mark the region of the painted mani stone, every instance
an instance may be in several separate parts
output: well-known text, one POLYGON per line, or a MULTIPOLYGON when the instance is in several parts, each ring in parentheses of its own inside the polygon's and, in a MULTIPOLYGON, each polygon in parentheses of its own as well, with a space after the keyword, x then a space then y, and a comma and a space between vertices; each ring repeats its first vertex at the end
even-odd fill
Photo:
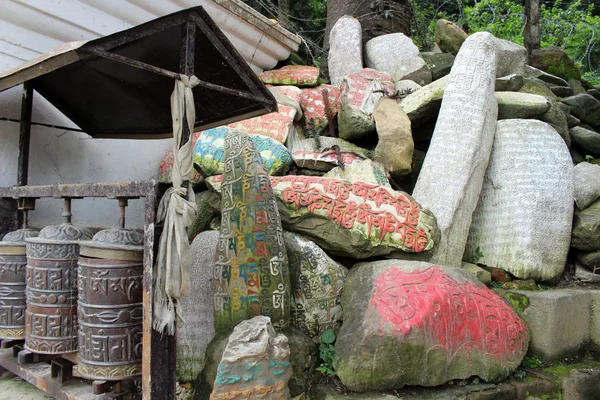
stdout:
MULTIPOLYGON (((224 148, 225 139, 229 133, 239 131, 236 129, 223 126, 216 128, 206 130, 201 133, 194 147, 193 154, 194 162, 205 177, 223 174, 225 149, 224 148)), ((284 175, 292 164, 292 158, 290 153, 284 145, 268 137, 260 135, 250 135, 249 137, 263 160, 268 175, 284 175)))
POLYGON ((310 337, 319 340, 321 335, 329 328, 338 329, 342 320, 342 311, 340 303, 344 279, 347 274, 347 269, 332 259, 316 244, 300 235, 288 232, 284 232, 284 239, 289 260, 292 298, 291 323, 310 337))
POLYGON ((465 379, 475 375, 490 383, 504 379, 518 367, 527 351, 530 336, 528 328, 509 304, 467 272, 459 269, 412 261, 388 260, 354 265, 347 276, 342 297, 344 320, 337 339, 334 366, 339 377, 348 389, 358 391, 396 389, 406 385, 437 386, 454 379, 465 379))
POLYGON ((368 150, 364 149, 342 139, 331 137, 325 137, 301 139, 294 133, 290 137, 287 144, 292 154, 293 161, 299 167, 319 171, 328 171, 337 166, 348 166, 358 161, 365 160, 372 157, 372 152, 368 150))
POLYGON ((293 123, 298 110, 290 105, 278 104, 278 112, 274 112, 264 115, 252 118, 229 124, 227 126, 232 128, 236 128, 248 133, 255 134, 260 134, 271 138, 281 143, 285 143, 290 130, 293 129, 293 123))
POLYGON ((335 118, 340 109, 340 97, 341 93, 339 88, 331 85, 323 85, 313 88, 302 89, 302 93, 299 101, 304 113, 304 132, 312 130, 315 134, 327 129, 329 118, 335 118), (327 93, 327 98, 324 94, 327 93))
POLYGON ((249 320, 243 321, 237 325, 230 336, 217 370, 215 382, 210 398, 212 400, 244 400, 251 399, 274 400, 290 400, 290 393, 288 387, 288 382, 292 375, 292 366, 290 360, 290 347, 286 336, 275 332, 268 317, 258 316, 249 320))
POLYGON ((282 329, 288 325, 290 312, 290 286, 287 256, 283 238, 283 231, 275 198, 261 157, 254 147, 248 135, 242 132, 236 131, 230 133, 225 139, 225 163, 222 186, 222 206, 221 227, 215 259, 214 275, 215 291, 215 331, 222 331, 233 327, 239 322, 258 315, 270 316, 276 329, 282 329))
POLYGON ((294 65, 288 65, 276 70, 264 71, 259 75, 259 79, 266 84, 279 85, 308 86, 314 86, 318 85, 319 71, 318 67, 294 65))
MULTIPOLYGON (((171 183, 171 175, 174 159, 173 150, 174 149, 170 148, 163 157, 160 164, 158 182, 161 183, 171 183)), ((194 169, 192 172, 192 178, 191 182, 193 186, 194 185, 203 182, 204 179, 200 173, 194 169)), ((200 136, 201 132, 197 132, 192 135, 192 145, 193 147, 200 136)))

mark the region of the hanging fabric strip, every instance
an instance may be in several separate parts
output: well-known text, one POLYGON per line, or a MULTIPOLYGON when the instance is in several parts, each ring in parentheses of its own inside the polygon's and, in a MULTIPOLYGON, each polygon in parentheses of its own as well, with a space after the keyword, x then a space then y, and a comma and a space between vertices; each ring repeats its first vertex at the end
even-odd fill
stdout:
POLYGON ((194 99, 192 88, 199 83, 199 78, 180 75, 180 80, 176 80, 175 87, 171 97, 171 110, 173 123, 174 157, 172 176, 173 187, 167 190, 160 202, 157 213, 157 223, 163 223, 163 231, 161 235, 153 277, 154 303, 153 328, 160 332, 166 331, 170 336, 174 334, 176 316, 181 317, 178 300, 190 293, 190 281, 191 259, 189 251, 189 240, 187 234, 187 228, 193 221, 197 212, 197 206, 195 202, 193 190, 188 184, 191 179, 193 165, 191 139, 195 120, 195 112, 194 99), (183 146, 179 147, 183 131, 184 115, 190 132, 189 139, 183 146), (187 182, 188 188, 182 187, 183 182, 187 182))

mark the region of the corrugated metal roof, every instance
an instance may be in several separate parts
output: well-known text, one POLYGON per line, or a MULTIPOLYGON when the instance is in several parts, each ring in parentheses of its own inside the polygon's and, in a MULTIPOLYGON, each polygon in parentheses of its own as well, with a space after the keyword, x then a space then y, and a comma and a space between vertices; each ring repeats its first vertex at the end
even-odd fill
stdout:
POLYGON ((278 61, 286 59, 292 51, 297 50, 301 39, 238 0, 39 0, 2 0, 0 7, 0 72, 10 69, 68 42, 94 39, 130 28, 168 14, 199 5, 203 6, 208 13, 255 72, 273 68, 278 61))

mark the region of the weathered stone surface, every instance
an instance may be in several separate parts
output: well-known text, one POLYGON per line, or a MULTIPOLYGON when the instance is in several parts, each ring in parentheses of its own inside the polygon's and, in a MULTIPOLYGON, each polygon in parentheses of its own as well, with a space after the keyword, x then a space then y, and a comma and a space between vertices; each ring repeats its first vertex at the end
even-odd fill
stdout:
POLYGON ((571 137, 569 131, 568 121, 568 117, 570 114, 568 106, 562 103, 557 102, 553 100, 548 100, 550 105, 550 109, 544 114, 539 117, 539 119, 552 125, 552 126, 559 134, 565 142, 568 148, 572 147, 571 146, 571 137))
POLYGON ((538 357, 544 361, 553 361, 565 356, 573 356, 587 344, 590 338, 590 318, 591 296, 587 291, 565 290, 525 291, 516 291, 512 290, 509 292, 527 297, 530 303, 520 315, 531 330, 531 338, 529 353, 538 357))
POLYGON ((328 67, 331 83, 335 86, 340 86, 343 80, 347 75, 357 73, 363 68, 362 39, 362 31, 360 22, 355 18, 351 16, 343 16, 334 25, 330 33, 330 48, 328 56, 328 67))
POLYGON ((565 98, 561 101, 569 106, 572 113, 583 122, 593 126, 600 125, 600 102, 592 96, 586 93, 587 94, 579 94, 565 98))
POLYGON ((545 97, 533 94, 514 92, 497 92, 495 93, 498 104, 498 119, 523 119, 537 117, 547 112, 550 108, 550 103, 545 97))
POLYGON ((591 326, 591 330, 590 334, 592 342, 595 346, 596 350, 600 350, 600 291, 591 291, 592 301, 592 311, 591 326))
MULTIPOLYGON (((193 157, 194 163, 201 171, 205 177, 223 174, 225 148, 224 150, 225 139, 228 134, 237 132, 239 130, 225 126, 206 130, 202 132, 193 149, 193 157)), ((267 171, 267 175, 284 175, 293 163, 290 151, 281 143, 272 138, 256 134, 248 135, 255 148, 260 154, 267 171)))
POLYGON ((442 98, 447 85, 447 76, 433 82, 410 94, 401 101, 401 106, 410 119, 413 127, 421 126, 432 119, 437 117, 442 102, 442 98))
POLYGON ((529 65, 525 68, 524 76, 533 77, 537 78, 546 83, 559 86, 568 86, 568 81, 555 75, 550 74, 544 71, 533 67, 529 65))
POLYGON ((556 95, 550 90, 546 83, 539 79, 534 77, 525 77, 523 81, 524 81, 523 85, 519 91, 519 92, 524 93, 528 93, 540 95, 545 97, 549 99, 556 100, 558 99, 556 95))
POLYGON ((577 254, 577 258, 581 263, 584 266, 591 271, 598 273, 598 279, 600 282, 600 250, 590 252, 578 251, 577 254))
POLYGON ((573 167, 568 149, 556 131, 546 123, 535 120, 498 120, 493 148, 477 207, 474 212, 464 256, 465 261, 501 268, 522 279, 549 280, 562 275, 569 248, 573 215, 573 167))
POLYGON ((391 187, 387 177, 385 168, 380 164, 368 159, 356 161, 342 169, 341 167, 335 167, 322 176, 328 178, 333 178, 351 181, 352 182, 359 181, 379 185, 385 187, 391 187))
MULTIPOLYGON (((163 183, 172 183, 171 176, 173 165, 174 159, 173 150, 174 149, 170 148, 163 157, 160 163, 158 182, 163 183)), ((196 185, 204 181, 204 179, 200 173, 193 168, 192 173, 191 185, 196 185)), ((192 148, 200 136, 201 132, 195 132, 192 136, 192 148)))
POLYGON ((420 54, 423 59, 429 68, 431 72, 433 82, 449 74, 455 59, 454 55, 447 53, 421 52, 420 54))
POLYGON ((260 74, 259 77, 263 83, 275 85, 290 85, 302 87, 303 86, 317 86, 319 75, 319 71, 318 67, 298 65, 288 65, 276 70, 265 71, 260 74))
POLYGON ((567 86, 563 86, 549 85, 550 90, 557 96, 560 97, 567 97, 571 96, 575 94, 572 88, 567 86))
POLYGON ((283 241, 283 231, 275 198, 261 158, 247 135, 241 132, 232 132, 225 138, 225 169, 222 186, 222 222, 215 261, 213 278, 215 287, 214 304, 215 330, 223 331, 234 326, 239 322, 258 315, 266 315, 272 318, 274 326, 280 329, 285 328, 289 322, 291 296, 288 265, 285 247, 283 241))
POLYGON ((303 89, 299 102, 304 112, 304 127, 305 137, 309 131, 314 135, 326 129, 330 118, 334 119, 339 111, 340 105, 340 98, 341 94, 338 87, 330 85, 321 85, 315 88, 303 89), (326 102, 324 92, 327 92, 326 102))
POLYGON ((587 90, 587 94, 588 94, 592 96, 598 100, 600 100, 600 89, 594 88, 587 90))
POLYGON ((410 79, 421 85, 427 84, 431 82, 431 72, 424 60, 420 57, 418 49, 410 38, 401 33, 390 34, 378 36, 368 41, 365 46, 365 62, 367 67, 376 70, 388 73, 394 81, 405 79, 410 79))
POLYGON ((500 77, 512 74, 523 74, 525 71, 527 63, 527 52, 526 48, 511 41, 499 38, 495 38, 496 64, 496 73, 498 77, 500 77))
POLYGON ((578 249, 588 251, 600 250, 600 199, 594 202, 585 209, 575 211, 575 217, 573 223, 573 228, 571 242, 572 246, 578 249))
POLYGON ((412 169, 412 158, 414 146, 410 120, 399 103, 393 99, 389 98, 381 98, 375 106, 373 115, 379 140, 375 149, 374 160, 381 163, 391 174, 399 176, 409 174, 412 169))
POLYGON ((462 262, 462 269, 472 274, 481 282, 486 285, 488 285, 492 282, 491 273, 488 271, 474 264, 466 262, 462 262))
POLYGON ((342 299, 344 322, 337 339, 334 367, 345 386, 355 391, 396 389, 406 385, 436 386, 453 379, 464 379, 476 375, 488 382, 502 380, 517 368, 526 352, 529 338, 528 329, 508 304, 466 271, 419 262, 388 260, 355 265, 347 276, 342 299))
POLYGON ((581 79, 581 73, 579 69, 566 53, 560 48, 555 46, 552 46, 541 49, 534 49, 531 56, 531 65, 534 67, 560 77, 567 79, 581 79))
POLYGON ((596 157, 600 157, 600 133, 590 130, 580 126, 575 126, 569 130, 571 138, 572 143, 582 150, 582 154, 595 156, 596 157))
POLYGON ((436 23, 435 28, 435 42, 443 52, 450 53, 456 55, 464 42, 468 35, 459 26, 452 22, 440 18, 436 23))
POLYGON ((573 171, 574 177, 574 195, 577 206, 581 211, 586 208, 597 199, 600 197, 600 165, 596 165, 588 163, 580 163, 574 167, 573 171))
POLYGON ((570 371, 568 378, 564 382, 562 394, 562 399, 569 400, 583 400, 594 399, 600 392, 600 368, 586 368, 584 369, 574 369, 570 371))
POLYGON ((352 141, 364 138, 375 131, 375 123, 372 115, 375 104, 384 96, 384 91, 390 94, 394 93, 394 87, 391 76, 387 73, 376 71, 372 69, 365 68, 358 73, 347 75, 344 79, 341 88, 340 110, 338 114, 338 126, 340 138, 352 141))
POLYGON ((505 91, 514 92, 519 91, 522 87, 524 83, 523 77, 515 74, 504 76, 496 79, 495 88, 495 92, 505 91))
POLYGON ((202 370, 206 348, 214 336, 213 301, 214 294, 211 271, 214 260, 219 235, 218 231, 207 231, 201 233, 195 238, 190 247, 192 266, 190 274, 191 288, 190 295, 179 300, 179 304, 182 311, 183 323, 178 322, 176 336, 177 364, 177 380, 186 382, 194 381, 202 370))
POLYGON ((419 252, 431 250, 438 242, 439 234, 434 217, 429 211, 423 210, 408 194, 380 186, 361 182, 352 182, 335 179, 301 176, 288 176, 286 177, 270 177, 274 193, 278 198, 278 204, 283 223, 287 230, 303 234, 323 248, 333 253, 360 259, 380 255, 390 254, 394 251, 419 252))
POLYGON ((411 80, 400 80, 395 82, 395 90, 397 93, 407 95, 416 91, 419 90, 422 86, 411 80))
POLYGON ((199 233, 209 229, 211 220, 220 213, 220 197, 212 191, 206 190, 195 194, 195 201, 198 208, 195 219, 188 228, 188 238, 192 242, 199 233))
POLYGON ((587 91, 584 87, 582 83, 579 79, 574 79, 572 78, 568 80, 569 87, 573 90, 573 94, 583 94, 587 93, 587 91))
POLYGON ((292 304, 291 323, 311 338, 315 338, 318 342, 321 336, 327 329, 332 328, 337 331, 342 321, 342 311, 340 303, 343 284, 348 271, 345 267, 333 260, 315 243, 296 233, 284 232, 284 241, 288 252, 292 290, 292 304))
POLYGON ((460 267, 473 212, 477 204, 490 154, 496 127, 497 103, 494 95, 495 75, 495 54, 494 37, 485 31, 470 36, 462 46, 448 79, 448 84, 443 99, 441 109, 427 155, 413 193, 414 199, 435 215, 442 235, 439 245, 434 248, 432 262, 448 266, 460 267))
POLYGON ((290 396, 288 382, 292 374, 292 369, 290 361, 290 350, 287 337, 282 334, 276 334, 267 316, 257 316, 249 320, 241 321, 234 329, 230 337, 219 366, 213 390, 210 399, 215 400, 221 399, 242 400, 251 399, 280 400, 288 400, 290 396))
POLYGON ((600 283, 600 273, 596 273, 592 272, 595 268, 591 268, 585 267, 581 262, 577 261, 575 263, 575 270, 574 279, 581 282, 590 283, 600 283))

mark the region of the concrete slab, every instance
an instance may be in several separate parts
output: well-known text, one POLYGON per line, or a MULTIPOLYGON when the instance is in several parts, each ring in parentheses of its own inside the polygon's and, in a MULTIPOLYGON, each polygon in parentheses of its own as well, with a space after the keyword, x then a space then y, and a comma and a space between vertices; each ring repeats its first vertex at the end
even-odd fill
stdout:
POLYGON ((13 373, 7 372, 0 377, 0 400, 48 400, 53 398, 44 392, 38 389, 29 383, 17 377, 13 373))

